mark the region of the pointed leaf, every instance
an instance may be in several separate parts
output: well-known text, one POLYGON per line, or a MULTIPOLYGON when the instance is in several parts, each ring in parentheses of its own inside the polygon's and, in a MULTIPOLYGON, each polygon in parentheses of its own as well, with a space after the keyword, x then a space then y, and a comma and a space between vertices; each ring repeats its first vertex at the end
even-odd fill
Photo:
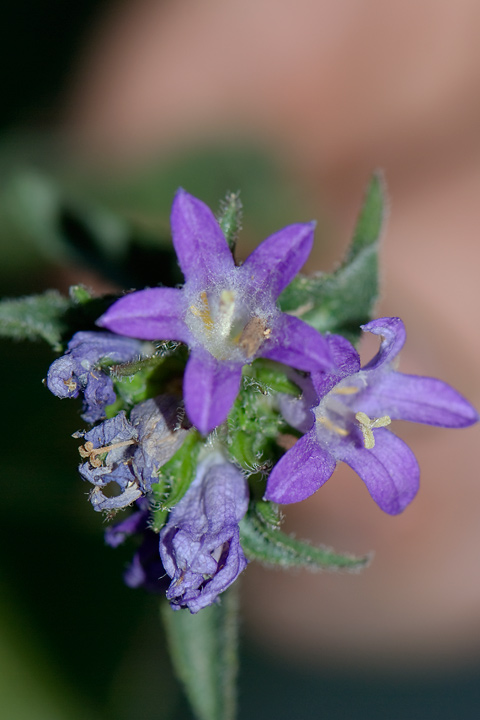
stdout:
POLYGON ((65 314, 71 305, 69 300, 56 291, 48 291, 42 294, 15 299, 6 299, 0 302, 0 336, 21 340, 43 340, 47 342, 56 350, 62 350, 61 339, 66 329, 65 314))
POLYGON ((280 296, 280 305, 283 310, 301 318, 321 332, 334 332, 342 334, 353 340, 359 338, 360 326, 370 319, 375 302, 378 296, 378 246, 384 219, 385 193, 383 180, 379 174, 375 174, 371 179, 355 229, 353 239, 342 265, 332 274, 317 273, 311 276, 297 276, 280 296))
POLYGON ((185 691, 197 720, 233 720, 235 716, 236 698, 235 688, 238 664, 237 655, 238 633, 238 602, 236 588, 232 587, 222 595, 221 603, 205 608, 194 615, 185 610, 174 611, 165 602, 162 606, 162 616, 167 634, 174 668, 184 687, 185 691))
POLYGON ((239 192, 234 193, 228 193, 220 205, 220 212, 217 216, 218 221, 228 244, 231 250, 234 251, 236 243, 241 227, 243 211, 242 203, 240 199, 239 192))
POLYGON ((283 533, 279 528, 280 522, 279 516, 274 511, 275 506, 267 502, 261 501, 252 504, 250 510, 240 524, 242 548, 249 559, 257 560, 267 565, 287 568, 292 567, 303 567, 315 570, 344 570, 357 571, 369 564, 370 556, 356 557, 349 554, 338 553, 327 547, 317 546, 296 539, 283 533))

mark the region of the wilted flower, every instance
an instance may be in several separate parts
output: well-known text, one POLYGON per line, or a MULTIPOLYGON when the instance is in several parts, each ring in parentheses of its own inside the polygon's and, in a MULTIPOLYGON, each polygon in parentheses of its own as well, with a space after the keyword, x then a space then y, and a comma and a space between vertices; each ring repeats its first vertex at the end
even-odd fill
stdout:
POLYGON ((174 455, 184 441, 187 430, 179 426, 179 411, 177 401, 171 396, 159 396, 136 405, 132 410, 129 421, 123 411, 84 434, 85 443, 80 449, 80 454, 88 460, 78 468, 82 477, 95 486, 90 496, 94 509, 99 511, 119 509, 127 506, 151 490, 152 483, 158 482, 158 469, 174 455), (120 489, 120 494, 112 497, 105 496, 104 488, 111 483, 115 483, 120 489))
POLYGON ((242 366, 258 357, 270 358, 304 371, 321 370, 331 363, 328 346, 323 336, 298 318, 282 313, 276 305, 276 299, 304 264, 312 247, 314 223, 291 225, 269 237, 249 256, 243 265, 237 266, 220 227, 211 210, 202 202, 180 189, 173 204, 171 220, 173 242, 186 283, 182 289, 166 288, 151 288, 127 295, 113 304, 97 323, 123 335, 150 340, 176 340, 188 344, 191 351, 184 378, 184 394, 186 411, 193 424, 203 433, 207 433, 225 420, 239 390, 242 366))
POLYGON ((82 392, 84 401, 82 418, 91 424, 105 417, 105 407, 115 402, 116 398, 111 377, 101 369, 100 362, 120 363, 127 362, 142 354, 142 343, 127 337, 121 337, 108 332, 98 332, 82 331, 75 334, 68 344, 66 354, 54 361, 49 369, 46 382, 49 389, 53 394, 61 398, 77 398, 82 392))
POLYGON ((221 453, 215 451, 210 453, 198 464, 196 477, 186 494, 170 514, 167 522, 160 534, 160 555, 166 571, 172 579, 167 595, 173 608, 188 607, 193 614, 211 604, 236 578, 248 563, 239 542, 239 523, 245 514, 248 506, 248 485, 242 473, 233 465, 225 460, 221 453))
POLYGON ((304 395, 311 400, 302 406, 301 401, 283 401, 283 414, 291 424, 306 433, 281 459, 272 470, 267 485, 266 498, 279 503, 293 503, 307 498, 329 479, 338 461, 345 461, 362 478, 375 502, 387 513, 394 514, 401 512, 417 493, 419 479, 419 467, 412 452, 405 443, 387 429, 392 420, 398 419, 451 428, 465 427, 478 421, 478 413, 463 397, 447 384, 437 379, 403 374, 394 370, 397 356, 405 341, 405 328, 400 318, 381 318, 362 326, 364 330, 383 337, 377 356, 361 369, 358 353, 348 341, 341 337, 333 335, 327 338, 337 367, 324 374, 312 373, 313 388, 304 395))

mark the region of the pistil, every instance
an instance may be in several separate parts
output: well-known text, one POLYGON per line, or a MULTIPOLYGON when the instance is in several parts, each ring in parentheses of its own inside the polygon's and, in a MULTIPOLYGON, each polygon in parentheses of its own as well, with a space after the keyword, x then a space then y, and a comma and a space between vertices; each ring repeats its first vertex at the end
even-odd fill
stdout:
POLYGON ((362 432, 364 443, 364 447, 367 449, 372 449, 375 445, 375 438, 373 433, 373 429, 388 426, 391 422, 391 418, 387 415, 374 419, 369 418, 364 412, 360 411, 356 413, 355 417, 359 425, 362 432))

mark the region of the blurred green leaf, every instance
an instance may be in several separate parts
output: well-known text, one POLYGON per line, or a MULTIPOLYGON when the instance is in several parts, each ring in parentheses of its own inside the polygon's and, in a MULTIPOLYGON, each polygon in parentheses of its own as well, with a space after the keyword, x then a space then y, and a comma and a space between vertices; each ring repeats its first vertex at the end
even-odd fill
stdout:
POLYGON ((298 275, 280 296, 280 305, 282 310, 299 317, 321 332, 333 332, 343 334, 351 340, 356 340, 360 334, 360 326, 371 319, 373 308, 378 296, 378 248, 385 212, 385 192, 383 180, 379 174, 375 174, 370 182, 356 226, 352 242, 340 267, 333 274, 324 274, 318 273, 311 276, 298 275))
POLYGON ((243 211, 243 207, 241 202, 239 193, 228 192, 225 198, 221 203, 220 208, 220 213, 216 216, 230 248, 234 252, 236 243, 241 227, 243 211))
POLYGON ((263 501, 258 501, 251 504, 249 511, 240 524, 242 548, 249 559, 256 560, 270 566, 293 567, 304 567, 316 570, 359 570, 366 566, 370 560, 369 556, 358 557, 348 554, 340 554, 327 547, 317 547, 284 534, 280 529, 280 518, 273 504, 263 501))
POLYGON ((174 669, 182 682, 197 720, 234 720, 236 707, 236 679, 238 667, 238 607, 237 588, 231 587, 221 595, 220 603, 205 608, 193 615, 187 610, 173 611, 167 603, 162 604, 162 615, 168 637, 174 669))
POLYGON ((7 299, 0 301, 0 335, 18 340, 43 340, 50 344, 58 352, 62 348, 61 339, 66 329, 65 315, 70 306, 70 300, 56 291, 52 290, 42 294, 16 299, 7 299))

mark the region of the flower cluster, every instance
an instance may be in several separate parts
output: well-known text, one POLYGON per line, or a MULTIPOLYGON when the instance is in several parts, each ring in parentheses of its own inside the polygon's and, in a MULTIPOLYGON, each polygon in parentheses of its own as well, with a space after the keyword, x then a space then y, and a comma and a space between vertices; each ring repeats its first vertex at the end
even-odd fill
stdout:
MULTIPOLYGON (((258 418, 257 435, 265 434, 266 442, 255 459, 275 440, 277 457, 283 444, 279 427, 285 427, 293 443, 268 473, 264 500, 289 504, 310 497, 332 474, 338 461, 346 462, 360 475, 374 501, 389 515, 403 511, 418 491, 419 467, 411 450, 389 429, 392 421, 399 419, 453 428, 465 427, 478 421, 478 413, 461 395, 440 380, 402 374, 396 370, 398 355, 405 341, 405 328, 400 318, 381 318, 364 325, 362 330, 382 337, 378 354, 362 369, 357 351, 342 335, 324 335, 303 321, 280 310, 276 299, 302 268, 313 244, 314 223, 293 224, 267 238, 241 265, 237 264, 216 218, 204 203, 179 189, 173 205, 171 221, 173 242, 186 283, 180 288, 154 287, 124 295, 96 323, 109 331, 76 333, 64 355, 52 364, 46 381, 50 390, 60 397, 84 396, 84 420, 93 423, 105 417, 116 398, 114 378, 108 372, 108 364, 128 362, 147 353, 142 341, 175 341, 190 348, 183 376, 183 399, 170 393, 152 394, 78 436, 82 436, 80 475, 94 487, 90 496, 94 509, 115 512, 135 503, 133 514, 107 530, 106 541, 114 547, 133 534, 141 537, 141 544, 125 577, 128 585, 164 592, 174 609, 187 607, 194 613, 214 602, 248 564, 238 527, 249 507, 249 485, 246 478, 247 461, 237 450, 249 434, 246 423, 232 421, 243 377, 265 359, 287 375, 297 394, 287 395, 278 390, 268 403, 269 422, 258 418)), ((256 496, 264 475, 254 474, 256 496)))

